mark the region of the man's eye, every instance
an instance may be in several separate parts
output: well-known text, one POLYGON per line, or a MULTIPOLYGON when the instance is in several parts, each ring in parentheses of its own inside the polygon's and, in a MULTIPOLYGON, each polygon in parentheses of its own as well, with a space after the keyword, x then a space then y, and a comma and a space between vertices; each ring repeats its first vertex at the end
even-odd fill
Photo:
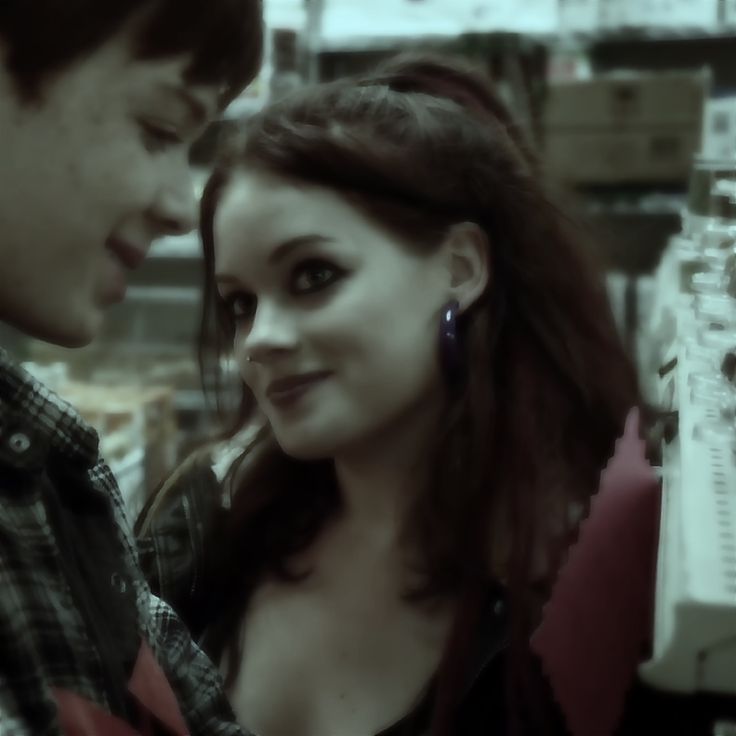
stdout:
POLYGON ((184 142, 175 128, 147 121, 140 122, 144 144, 149 151, 154 152, 161 152, 172 146, 180 145, 184 142))
POLYGON ((343 271, 324 261, 310 261, 299 265, 294 271, 293 278, 293 289, 298 293, 304 294, 314 292, 327 287, 336 281, 343 275, 343 271))

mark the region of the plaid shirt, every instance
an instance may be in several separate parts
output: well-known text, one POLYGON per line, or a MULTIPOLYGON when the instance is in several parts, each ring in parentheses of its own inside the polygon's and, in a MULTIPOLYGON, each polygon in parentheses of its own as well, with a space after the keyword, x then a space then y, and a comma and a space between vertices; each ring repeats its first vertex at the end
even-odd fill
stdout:
MULTIPOLYGON (((74 595, 60 537, 48 499, 49 488, 59 497, 79 490, 53 479, 80 477, 88 495, 96 496, 107 527, 101 531, 113 553, 113 589, 93 601, 98 609, 114 612, 124 607, 138 640, 130 643, 129 651, 148 645, 170 685, 191 734, 214 736, 242 736, 243 731, 234 723, 232 713, 222 693, 220 676, 203 653, 193 644, 186 629, 167 604, 153 596, 138 567, 137 555, 118 488, 109 467, 98 459, 98 436, 71 407, 13 363, 0 349, 0 736, 49 736, 64 733, 55 693, 62 689, 93 703, 111 714, 112 709, 104 655, 74 595)), ((125 643, 113 641, 109 651, 125 650, 125 643)), ((69 540, 83 549, 85 539, 69 540)), ((76 587, 88 585, 80 577, 76 587)))

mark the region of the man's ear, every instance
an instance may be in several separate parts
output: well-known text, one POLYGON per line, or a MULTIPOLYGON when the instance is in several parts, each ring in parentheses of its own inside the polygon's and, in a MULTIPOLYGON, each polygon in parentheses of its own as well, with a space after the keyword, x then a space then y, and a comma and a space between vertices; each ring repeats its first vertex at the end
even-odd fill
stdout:
POLYGON ((490 245, 485 231, 476 223, 464 222, 453 226, 447 234, 443 247, 449 272, 451 296, 460 304, 460 314, 470 308, 484 293, 491 279, 490 266, 490 245))

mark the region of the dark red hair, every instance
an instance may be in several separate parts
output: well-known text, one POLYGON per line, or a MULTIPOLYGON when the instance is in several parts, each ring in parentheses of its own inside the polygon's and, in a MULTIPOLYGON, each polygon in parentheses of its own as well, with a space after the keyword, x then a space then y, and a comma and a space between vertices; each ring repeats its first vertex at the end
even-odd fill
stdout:
MULTIPOLYGON (((466 384, 448 403, 444 423, 431 458, 433 481, 415 498, 404 537, 421 562, 422 586, 407 593, 415 598, 452 596, 475 605, 475 592, 493 578, 503 580, 509 591, 515 662, 523 662, 526 643, 553 580, 561 553, 576 528, 576 512, 584 510, 638 393, 635 372, 616 331, 603 281, 571 223, 548 199, 534 155, 485 78, 454 62, 426 57, 396 59, 370 75, 312 87, 289 96, 253 119, 230 143, 206 189, 202 204, 201 230, 204 244, 206 307, 202 323, 202 366, 206 374, 232 346, 233 328, 217 300, 214 284, 213 221, 220 193, 237 169, 258 168, 335 190, 413 248, 436 249, 451 225, 469 220, 483 228, 489 242, 492 278, 484 298, 461 318, 460 329, 468 371, 466 384)), ((230 532, 219 537, 222 590, 250 590, 265 573, 290 575, 289 559, 312 543, 340 501, 328 464, 291 460, 280 451, 267 428, 262 431, 245 469, 235 470, 230 532)), ((470 645, 459 626, 441 673, 435 729, 450 728, 455 684, 470 645)), ((254 400, 244 386, 235 430, 254 415, 254 400)), ((231 625, 238 619, 245 601, 230 599, 231 625)), ((524 678, 521 664, 508 681, 524 678)), ((472 612, 463 609, 459 620, 472 621, 472 612)))

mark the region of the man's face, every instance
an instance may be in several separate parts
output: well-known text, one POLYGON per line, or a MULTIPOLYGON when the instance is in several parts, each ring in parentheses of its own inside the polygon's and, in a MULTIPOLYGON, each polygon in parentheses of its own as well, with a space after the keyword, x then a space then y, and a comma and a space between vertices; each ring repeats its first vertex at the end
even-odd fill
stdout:
POLYGON ((185 233, 193 228, 196 211, 188 162, 188 148, 216 109, 217 92, 214 87, 187 87, 181 77, 189 59, 179 58, 151 62, 131 59, 126 36, 116 37, 50 82, 40 104, 24 105, 17 99, 6 71, 0 66, 0 319, 36 337, 67 346, 81 346, 92 340, 99 331, 106 308, 123 299, 129 271, 139 266, 154 239, 163 235, 185 233))

